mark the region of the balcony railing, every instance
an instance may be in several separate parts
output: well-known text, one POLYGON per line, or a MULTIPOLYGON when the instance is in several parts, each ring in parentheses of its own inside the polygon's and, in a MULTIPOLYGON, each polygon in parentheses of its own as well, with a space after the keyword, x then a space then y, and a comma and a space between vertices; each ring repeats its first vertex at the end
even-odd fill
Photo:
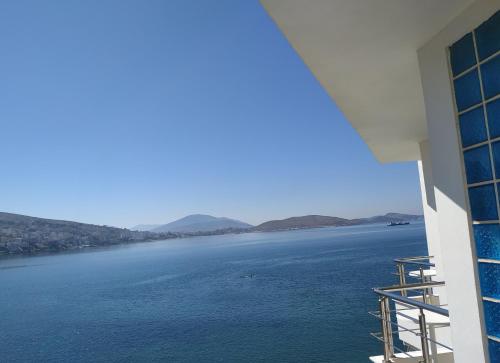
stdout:
POLYGON ((450 361, 452 354, 452 349, 446 338, 447 332, 436 332, 442 328, 449 329, 449 317, 448 310, 439 304, 439 296, 434 295, 434 289, 445 286, 443 281, 431 281, 435 274, 434 265, 431 261, 432 256, 417 256, 419 257, 403 258, 394 260, 397 267, 398 285, 373 289, 379 298, 379 311, 370 313, 381 320, 381 333, 370 333, 383 343, 383 356, 371 357, 373 362, 421 362, 425 363, 440 362, 439 357, 443 357, 443 361, 450 361), (394 344, 394 333, 398 334, 406 349, 401 349, 394 344), (407 265, 415 266, 419 269, 407 273, 406 269, 407 265), (417 283, 407 283, 407 277, 418 279, 417 283), (392 303, 395 309, 390 309, 392 303))

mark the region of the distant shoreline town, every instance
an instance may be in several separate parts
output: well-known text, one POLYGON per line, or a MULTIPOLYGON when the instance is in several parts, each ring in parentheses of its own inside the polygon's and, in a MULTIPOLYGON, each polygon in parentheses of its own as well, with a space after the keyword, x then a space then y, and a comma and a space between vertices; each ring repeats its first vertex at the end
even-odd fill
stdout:
POLYGON ((367 218, 350 219, 317 215, 310 215, 270 221, 254 226, 234 219, 198 214, 188 216, 176 221, 163 225, 139 225, 130 229, 96 225, 69 221, 47 219, 0 212, 0 255, 31 254, 46 253, 123 244, 199 236, 203 236, 258 232, 269 232, 326 227, 353 226, 358 225, 423 220, 423 216, 407 214, 393 213, 367 218))

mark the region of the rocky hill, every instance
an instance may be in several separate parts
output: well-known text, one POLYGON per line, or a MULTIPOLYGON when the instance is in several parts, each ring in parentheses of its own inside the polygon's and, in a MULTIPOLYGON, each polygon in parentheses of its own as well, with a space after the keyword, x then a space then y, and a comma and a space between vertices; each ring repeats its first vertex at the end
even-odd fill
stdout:
POLYGON ((293 217, 281 220, 274 220, 263 223, 253 228, 256 231, 275 231, 282 230, 301 229, 321 227, 332 226, 342 226, 349 225, 349 220, 344 218, 316 215, 306 215, 308 216, 293 217))

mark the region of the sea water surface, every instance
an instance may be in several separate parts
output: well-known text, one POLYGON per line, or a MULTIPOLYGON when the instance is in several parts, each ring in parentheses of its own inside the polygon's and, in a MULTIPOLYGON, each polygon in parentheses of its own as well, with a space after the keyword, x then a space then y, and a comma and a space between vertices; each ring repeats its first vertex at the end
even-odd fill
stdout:
POLYGON ((367 313, 377 308, 377 299, 370 288, 395 283, 393 258, 426 254, 424 225, 420 223, 396 227, 376 225, 190 238, 129 245, 71 253, 30 257, 5 258, 0 260, 0 362, 337 362, 348 363, 367 362, 368 355, 381 354, 382 348, 368 333, 379 330, 379 322, 367 313))

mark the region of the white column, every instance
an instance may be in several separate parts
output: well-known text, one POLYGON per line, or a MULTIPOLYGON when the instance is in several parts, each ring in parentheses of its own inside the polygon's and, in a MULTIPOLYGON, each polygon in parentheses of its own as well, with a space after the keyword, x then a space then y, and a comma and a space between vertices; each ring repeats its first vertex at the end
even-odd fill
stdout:
MULTIPOLYGON (((434 279, 436 281, 446 281, 442 264, 442 257, 438 221, 438 215, 435 198, 430 146, 428 140, 426 140, 420 143, 420 147, 421 159, 418 164, 423 209, 425 220, 426 237, 429 255, 434 256, 433 262, 435 263, 437 275, 434 279)), ((447 304, 445 288, 437 288, 433 290, 435 294, 439 295, 440 300, 440 304, 447 304)))
POLYGON ((450 312, 452 341, 456 363, 480 363, 487 362, 487 343, 483 331, 484 322, 482 314, 482 305, 479 294, 479 284, 475 258, 473 253, 471 224, 467 212, 468 204, 463 176, 461 155, 453 105, 453 99, 447 61, 447 47, 489 17, 498 7, 498 1, 486 1, 480 0, 475 2, 418 51, 419 62, 425 103, 434 189, 442 267, 446 278, 448 307, 450 312))

